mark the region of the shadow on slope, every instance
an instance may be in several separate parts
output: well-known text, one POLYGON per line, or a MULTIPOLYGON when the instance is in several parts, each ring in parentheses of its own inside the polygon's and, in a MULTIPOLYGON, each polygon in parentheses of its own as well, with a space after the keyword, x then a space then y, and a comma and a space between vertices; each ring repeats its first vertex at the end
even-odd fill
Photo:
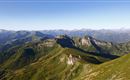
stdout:
MULTIPOLYGON (((102 49, 100 47, 94 43, 94 41, 92 39, 90 39, 91 42, 93 46, 99 51, 99 53, 96 52, 89 52, 82 49, 78 47, 76 47, 74 44, 75 44, 73 40, 67 36, 66 35, 61 37, 62 37, 57 39, 57 43, 60 44, 62 47, 72 48, 82 52, 86 54, 93 55, 93 56, 101 57, 105 59, 109 59, 110 60, 117 58, 120 56, 112 55, 113 54, 107 53, 102 49)), ((89 60, 85 60, 89 62, 94 63, 94 64, 100 64, 100 63, 103 63, 96 59, 95 57, 89 57, 90 58, 89 60), (90 60, 90 59, 92 59, 90 60)), ((84 59, 85 59, 85 56, 84 56, 84 59)))

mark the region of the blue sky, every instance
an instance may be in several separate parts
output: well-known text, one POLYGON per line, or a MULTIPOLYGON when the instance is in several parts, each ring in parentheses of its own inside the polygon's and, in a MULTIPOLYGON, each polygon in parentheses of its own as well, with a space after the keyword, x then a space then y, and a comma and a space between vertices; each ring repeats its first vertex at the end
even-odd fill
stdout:
POLYGON ((0 29, 17 30, 42 30, 47 29, 45 30, 54 29, 70 29, 68 30, 75 29, 80 29, 84 28, 89 29, 115 29, 126 28, 124 29, 130 28, 130 1, 128 0, 0 0, 0 29))

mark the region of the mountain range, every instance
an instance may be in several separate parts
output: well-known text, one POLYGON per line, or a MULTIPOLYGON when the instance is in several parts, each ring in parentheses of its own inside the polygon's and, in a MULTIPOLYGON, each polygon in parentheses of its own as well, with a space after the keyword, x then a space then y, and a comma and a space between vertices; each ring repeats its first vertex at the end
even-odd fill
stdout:
POLYGON ((130 41, 130 30, 128 29, 117 29, 113 30, 105 29, 96 30, 86 29, 81 29, 77 30, 46 30, 40 31, 45 34, 50 34, 54 36, 57 35, 64 35, 75 36, 82 37, 86 35, 90 36, 97 39, 110 42, 118 43, 122 43, 130 41))
POLYGON ((130 58, 130 42, 128 41, 124 43, 119 43, 109 42, 106 40, 98 39, 89 35, 85 34, 81 36, 77 35, 59 34, 60 35, 56 34, 48 33, 47 35, 46 31, 9 31, 4 30, 0 31, 0 62, 0 80, 128 80, 130 79, 129 74, 130 74, 129 70, 130 64, 129 66, 130 58))
POLYGON ((97 39, 110 42, 117 43, 124 43, 130 41, 130 30, 128 29, 120 29, 114 30, 104 29, 98 30, 84 29, 81 29, 77 30, 47 30, 31 31, 25 31, 27 30, 20 31, 16 31, 4 30, 0 30, 0 41, 4 41, 5 39, 5 41, 11 39, 14 39, 19 36, 19 38, 23 38, 22 36, 28 35, 29 36, 35 34, 35 32, 37 32, 41 34, 41 33, 43 34, 47 34, 52 36, 63 35, 67 35, 72 37, 75 36, 82 37, 86 35, 90 36, 97 39), (9 35, 9 39, 8 38, 9 35))

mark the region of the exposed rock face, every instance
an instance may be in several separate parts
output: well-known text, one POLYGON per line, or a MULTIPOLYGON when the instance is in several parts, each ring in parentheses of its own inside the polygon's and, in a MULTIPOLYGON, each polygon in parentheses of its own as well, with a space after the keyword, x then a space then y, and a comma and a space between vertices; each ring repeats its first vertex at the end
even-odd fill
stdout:
POLYGON ((113 43, 102 41, 94 39, 90 39, 97 45, 102 46, 111 46, 112 44, 113 43))
POLYGON ((77 38, 77 37, 72 39, 69 37, 65 35, 61 35, 56 37, 58 43, 60 43, 60 44, 65 46, 63 47, 67 47, 80 46, 84 46, 88 47, 94 44, 100 46, 106 46, 111 47, 112 43, 103 41, 97 40, 91 37, 87 36, 81 38, 77 38))
POLYGON ((78 59, 75 57, 74 57, 70 54, 67 61, 67 64, 71 65, 75 65, 74 64, 78 59))
POLYGON ((91 43, 97 44, 95 45, 105 46, 109 46, 107 45, 111 46, 112 44, 112 43, 98 40, 89 36, 86 36, 80 39, 80 41, 81 45, 85 46, 89 46, 93 44, 91 43))
POLYGON ((91 44, 89 37, 84 37, 81 39, 81 43, 84 47, 84 44, 86 46, 90 46, 91 44))
POLYGON ((75 46, 84 46, 89 47, 91 45, 90 38, 87 36, 81 38, 79 37, 74 37, 73 39, 75 43, 75 46))

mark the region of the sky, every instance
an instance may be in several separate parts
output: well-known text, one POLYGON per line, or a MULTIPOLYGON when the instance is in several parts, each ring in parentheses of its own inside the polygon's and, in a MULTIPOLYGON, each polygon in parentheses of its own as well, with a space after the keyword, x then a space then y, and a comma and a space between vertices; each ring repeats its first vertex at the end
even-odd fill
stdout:
POLYGON ((44 30, 63 29, 71 30, 76 29, 129 29, 130 27, 130 0, 0 0, 0 29, 15 30, 44 30))

